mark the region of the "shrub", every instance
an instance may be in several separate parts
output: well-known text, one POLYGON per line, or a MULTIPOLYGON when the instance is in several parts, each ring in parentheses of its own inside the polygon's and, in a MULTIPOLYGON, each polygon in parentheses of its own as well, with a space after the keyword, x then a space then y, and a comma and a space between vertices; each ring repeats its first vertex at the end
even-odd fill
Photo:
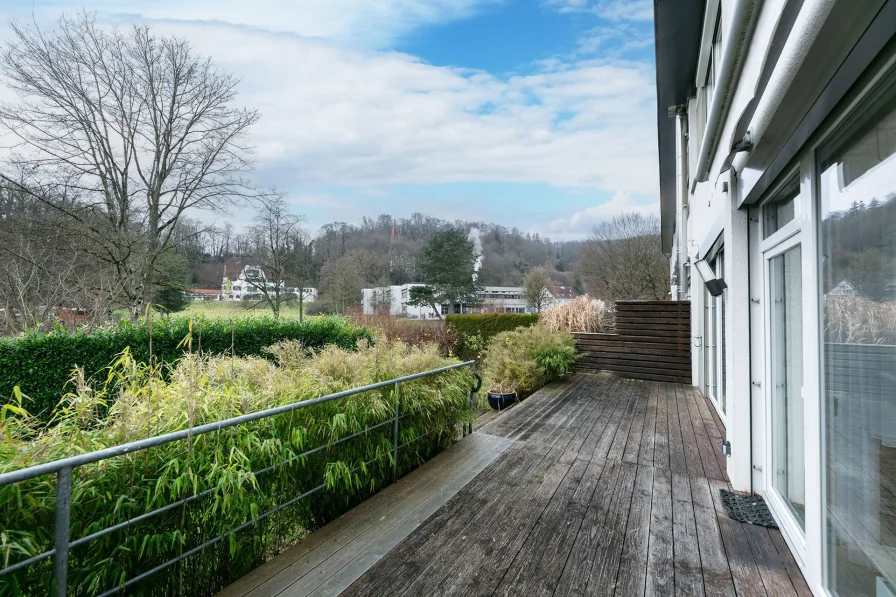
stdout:
POLYGON ((469 314, 465 315, 446 315, 446 323, 458 333, 459 339, 457 347, 457 355, 464 360, 473 359, 479 359, 482 347, 486 346, 496 334, 522 327, 530 326, 538 322, 539 314, 469 314))
POLYGON ((598 299, 593 299, 587 296, 580 296, 567 303, 553 305, 542 311, 541 322, 549 329, 553 331, 583 332, 594 333, 606 332, 611 325, 612 316, 605 302, 598 299))
POLYGON ((571 369, 577 358, 577 353, 572 336, 567 332, 553 332, 541 325, 537 325, 500 333, 493 338, 486 351, 483 361, 483 372, 487 389, 502 392, 516 392, 522 397, 532 393, 571 369))
MULTIPOLYGON (((392 423, 337 444, 332 443, 392 418, 395 388, 391 387, 347 397, 74 469, 71 531, 73 540, 191 496, 199 499, 71 550, 68 571, 70 595, 94 595, 111 588, 320 485, 326 488, 151 577, 126 592, 135 595, 211 595, 297 541, 306 531, 317 529, 391 481, 392 423), (330 447, 302 458, 296 456, 318 446, 330 447)), ((127 350, 112 367, 110 377, 118 383, 90 384, 80 375, 56 412, 53 426, 23 414, 17 404, 4 409, 0 418, 0 473, 11 470, 323 395, 457 362, 440 356, 434 346, 411 347, 401 342, 361 343, 356 352, 330 345, 310 357, 302 344, 287 340, 269 351, 280 365, 265 359, 188 355, 171 365, 140 364, 127 350), (117 398, 102 421, 95 413, 116 394, 117 398)), ((409 415, 400 422, 399 473, 406 472, 455 441, 459 425, 472 419, 468 398, 473 376, 464 368, 401 384, 400 411, 409 415)), ((3 558, 11 565, 52 547, 55 494, 53 478, 40 478, 0 488, 0 526, 3 530, 3 558)), ((51 562, 46 560, 5 577, 0 585, 0 595, 50 595, 51 562)))
POLYGON ((60 329, 47 333, 30 333, 0 340, 0 396, 9 397, 17 385, 26 397, 24 404, 28 411, 47 421, 53 409, 65 392, 65 387, 74 369, 79 367, 88 379, 98 376, 128 347, 135 361, 149 363, 150 349, 155 360, 162 363, 173 363, 189 350, 210 354, 233 354, 237 356, 264 356, 264 347, 283 340, 297 340, 309 349, 316 350, 330 344, 345 348, 353 348, 360 339, 371 338, 369 332, 337 317, 309 319, 303 322, 282 319, 278 322, 271 317, 238 318, 232 321, 212 318, 161 317, 152 320, 152 331, 146 320, 135 324, 124 322, 105 328, 71 331, 60 329), (183 343, 189 335, 191 342, 183 343))
POLYGON ((436 344, 442 356, 451 356, 457 351, 458 335, 454 329, 446 325, 445 321, 410 319, 392 316, 387 312, 379 312, 372 315, 366 315, 357 310, 350 313, 351 320, 358 326, 371 330, 375 335, 384 337, 389 340, 399 340, 415 346, 421 346, 425 344, 436 344))

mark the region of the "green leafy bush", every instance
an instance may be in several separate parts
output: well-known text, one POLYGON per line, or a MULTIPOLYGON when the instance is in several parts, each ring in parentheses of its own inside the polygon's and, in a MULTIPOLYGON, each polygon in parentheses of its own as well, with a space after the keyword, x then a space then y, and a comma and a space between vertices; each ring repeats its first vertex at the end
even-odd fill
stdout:
POLYGON ((537 323, 539 318, 538 314, 469 314, 465 315, 446 315, 446 323, 457 332, 460 338, 456 352, 461 359, 480 359, 482 348, 487 345, 494 336, 499 333, 533 325, 537 323))
POLYGON ((553 332, 540 325, 537 325, 500 333, 493 338, 486 351, 483 361, 483 369, 486 389, 501 392, 517 392, 521 397, 532 393, 571 369, 578 356, 572 336, 567 332, 553 332))
MULTIPOLYGON (((130 595, 211 595, 385 486, 392 478, 394 386, 389 386, 192 438, 76 468, 73 472, 71 539, 75 540, 185 498, 200 497, 171 510, 72 549, 68 570, 70 595, 96 595, 182 554, 324 483, 325 488, 147 578, 126 592, 130 595), (384 425, 339 444, 333 442, 385 421, 384 425), (302 458, 297 455, 319 446, 330 446, 302 458)), ((273 359, 188 355, 171 365, 146 365, 126 351, 111 368, 110 383, 91 384, 78 376, 49 426, 28 415, 15 403, 0 411, 0 473, 207 423, 456 363, 439 355, 435 345, 420 347, 382 340, 373 345, 362 341, 355 352, 330 345, 311 355, 295 341, 281 342, 269 350, 273 359), (103 420, 96 412, 116 398, 103 420)), ((473 420, 468 398, 473 375, 466 367, 403 383, 399 399, 400 419, 398 474, 407 472, 455 441, 460 424, 473 420)), ((52 547, 56 480, 45 477, 0 488, 0 556, 8 566, 52 547)), ((6 576, 0 586, 1 595, 50 595, 51 561, 47 560, 6 576)))
POLYGON ((104 374, 104 370, 127 348, 137 362, 149 363, 150 349, 155 360, 162 363, 173 363, 188 350, 210 354, 233 354, 237 356, 265 356, 264 348, 283 340, 296 340, 313 351, 331 344, 344 348, 353 348, 360 339, 370 338, 370 333, 339 317, 314 318, 301 322, 282 319, 278 322, 271 317, 240 318, 230 321, 215 318, 157 317, 152 322, 152 330, 146 321, 135 323, 125 322, 105 328, 71 331, 61 329, 46 333, 30 333, 16 337, 0 339, 0 397, 9 397, 17 385, 26 397, 24 405, 28 411, 44 420, 48 420, 54 407, 65 393, 65 387, 75 367, 81 368, 88 379, 104 374), (183 343, 189 335, 192 342, 183 343))

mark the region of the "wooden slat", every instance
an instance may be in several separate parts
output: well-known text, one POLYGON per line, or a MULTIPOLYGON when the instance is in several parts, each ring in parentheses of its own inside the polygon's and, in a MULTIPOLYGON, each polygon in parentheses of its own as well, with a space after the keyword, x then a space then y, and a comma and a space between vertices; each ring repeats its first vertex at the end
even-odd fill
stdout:
POLYGON ((703 463, 701 459, 700 452, 688 409, 685 396, 681 386, 675 386, 673 390, 677 408, 685 458, 688 474, 692 476, 704 476, 704 470, 703 463))
POLYGON ((643 304, 641 305, 620 305, 618 303, 616 308, 617 312, 677 312, 675 311, 683 312, 690 312, 690 306, 676 306, 666 309, 660 309, 658 305, 643 304))
POLYGON ((637 470, 637 465, 622 462, 618 481, 606 522, 603 526, 602 532, 591 568, 589 580, 586 589, 586 594, 598 596, 613 595, 617 580, 625 540, 627 520, 630 511, 637 470))
POLYGON ((638 466, 625 535, 625 540, 614 594, 621 597, 644 594, 647 576, 651 521, 651 506, 653 493, 654 469, 648 466, 638 466))
POLYGON ((583 344, 577 343, 577 349, 582 353, 592 352, 626 354, 643 355, 668 356, 676 357, 690 361, 690 353, 683 351, 681 347, 665 347, 661 346, 655 347, 633 347, 622 344, 607 343, 583 344))
MULTIPOLYGON (((599 345, 611 343, 623 343, 639 345, 685 345, 686 348, 690 346, 690 337, 666 336, 660 336, 629 335, 615 334, 613 335, 607 335, 601 338, 585 338, 576 340, 576 345, 599 345)), ((653 346, 655 349, 659 346, 653 346)), ((644 346, 649 348, 652 346, 644 346)))
POLYGON ((594 561, 594 554, 603 538, 593 531, 593 529, 602 529, 609 518, 620 477, 622 463, 615 461, 608 461, 593 494, 593 498, 587 510, 578 536, 553 593, 554 597, 561 597, 585 594, 594 561))
POLYGON ((700 552, 689 480, 687 475, 672 473, 672 497, 673 519, 672 528, 675 556, 674 567, 676 595, 700 596, 705 594, 701 568, 700 552))
POLYGON ((651 597, 666 597, 674 593, 674 564, 673 535, 672 476, 669 470, 659 469, 655 471, 652 500, 650 523, 650 535, 648 551, 648 562, 646 572, 646 586, 645 595, 651 597))
POLYGON ((690 305, 691 301, 689 300, 678 300, 674 301, 670 300, 626 300, 622 301, 617 301, 616 306, 643 305, 664 305, 679 306, 690 305))
POLYGON ((649 381, 665 382, 681 384, 688 383, 691 379, 679 376, 652 375, 648 374, 620 373, 603 369, 590 369, 586 367, 577 367, 576 371, 580 373, 591 373, 595 374, 610 373, 622 376, 631 379, 649 381))
POLYGON ((670 331, 681 331, 690 332, 690 321, 684 318, 681 323, 673 323, 665 321, 647 322, 640 320, 636 323, 621 322, 617 321, 616 331, 620 334, 628 334, 633 330, 637 330, 670 331))
POLYGON ((644 311, 635 312, 616 313, 613 320, 614 324, 618 326, 627 323, 648 323, 656 321, 659 322, 667 321, 676 324, 688 324, 690 320, 690 311, 684 311, 673 313, 663 313, 644 311))
POLYGON ((618 366, 624 367, 639 368, 651 370, 662 369, 670 369, 686 373, 690 373, 691 367, 689 362, 683 362, 679 359, 670 360, 670 357, 662 355, 653 355, 655 359, 645 358, 643 356, 622 354, 582 353, 581 354, 578 362, 583 363, 601 365, 609 367, 618 366))
POLYGON ((602 361, 597 359, 592 360, 584 360, 582 364, 594 368, 621 373, 645 374, 675 376, 682 376, 686 374, 690 374, 690 368, 679 366, 637 366, 647 364, 643 362, 638 362, 623 364, 616 364, 602 361))
POLYGON ((679 355, 660 355, 648 354, 628 353, 605 351, 584 351, 580 352, 580 359, 593 359, 616 360, 623 362, 634 362, 632 361, 655 363, 671 363, 685 365, 690 369, 690 359, 679 355))
POLYGON ((653 467, 654 461, 658 404, 658 393, 657 384, 650 384, 648 391, 649 395, 646 410, 638 461, 642 466, 653 467))
POLYGON ((675 473, 687 474, 688 470, 686 457, 682 435, 681 424, 675 399, 675 386, 666 383, 664 390, 667 394, 669 425, 669 448, 670 470, 675 473))
POLYGON ((694 511, 704 586, 707 595, 735 597, 736 592, 725 549, 717 522, 709 484, 707 478, 691 477, 690 482, 691 495, 694 511))
POLYGON ((710 495, 726 556, 734 585, 738 596, 759 597, 764 597, 766 593, 762 579, 742 525, 729 517, 721 500, 720 489, 730 490, 730 486, 726 482, 708 480, 710 495))

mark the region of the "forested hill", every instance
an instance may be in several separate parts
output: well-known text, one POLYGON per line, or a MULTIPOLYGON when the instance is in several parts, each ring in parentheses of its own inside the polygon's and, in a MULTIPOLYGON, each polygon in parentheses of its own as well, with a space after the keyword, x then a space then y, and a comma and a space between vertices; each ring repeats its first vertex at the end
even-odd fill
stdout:
MULTIPOLYGON (((334 222, 321 227, 313 239, 314 278, 347 255, 362 268, 364 284, 400 284, 422 281, 416 262, 423 246, 435 231, 451 227, 459 228, 469 233, 477 229, 481 244, 483 259, 479 282, 484 285, 520 285, 526 272, 535 267, 544 266, 557 284, 572 286, 575 282, 574 269, 581 253, 583 243, 579 241, 553 243, 549 239, 494 223, 457 221, 451 222, 419 213, 403 218, 385 214, 373 218, 364 217, 359 223, 334 222)), ((236 257, 251 262, 255 244, 250 233, 237 233, 226 229, 191 235, 185 233, 178 244, 178 252, 187 260, 193 273, 193 284, 214 289, 220 286, 223 263, 236 257)))
POLYGON ((559 282, 573 283, 572 272, 581 252, 581 242, 553 243, 548 239, 493 223, 457 221, 450 222, 418 213, 406 218, 394 218, 386 213, 375 219, 365 218, 357 225, 338 222, 323 226, 318 235, 315 248, 315 257, 320 264, 336 259, 353 250, 369 251, 380 257, 384 277, 392 284, 400 284, 422 280, 416 264, 421 249, 435 231, 453 227, 469 232, 476 230, 481 243, 483 259, 479 282, 485 285, 520 285, 524 274, 534 267, 545 266, 559 282))

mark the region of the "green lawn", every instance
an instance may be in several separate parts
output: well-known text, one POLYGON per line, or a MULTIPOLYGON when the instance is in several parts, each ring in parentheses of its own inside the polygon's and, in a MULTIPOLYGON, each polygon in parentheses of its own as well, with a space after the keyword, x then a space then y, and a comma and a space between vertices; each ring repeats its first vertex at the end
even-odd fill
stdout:
MULTIPOLYGON (((259 306, 253 308, 254 302, 250 301, 191 301, 186 309, 178 314, 184 315, 199 314, 216 317, 229 318, 260 316, 273 314, 271 309, 259 306)), ((299 319, 299 310, 298 305, 282 305, 281 310, 281 318, 299 319)))

